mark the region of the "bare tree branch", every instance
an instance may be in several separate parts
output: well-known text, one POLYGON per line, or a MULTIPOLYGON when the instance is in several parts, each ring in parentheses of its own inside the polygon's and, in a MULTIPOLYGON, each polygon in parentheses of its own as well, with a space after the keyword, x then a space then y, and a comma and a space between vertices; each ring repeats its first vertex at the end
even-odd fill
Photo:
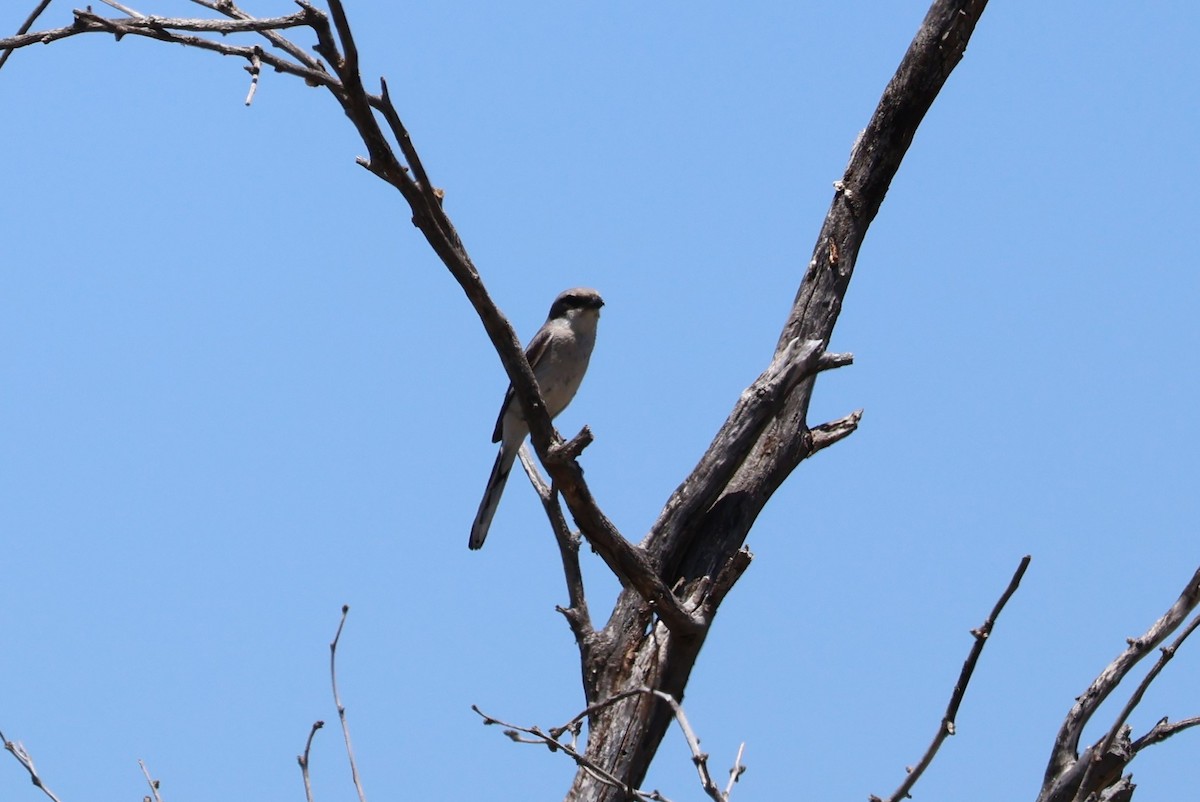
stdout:
POLYGON ((309 769, 310 765, 310 758, 312 742, 318 730, 324 727, 324 721, 318 720, 313 724, 307 737, 303 753, 296 758, 302 771, 302 778, 305 789, 306 798, 307 802, 314 802, 313 798, 310 773, 309 769))
MULTIPOLYGON (((553 752, 560 751, 572 759, 582 769, 606 785, 620 790, 627 799, 642 800, 656 800, 660 802, 671 802, 657 791, 643 791, 626 784, 578 751, 573 737, 571 743, 564 743, 535 726, 527 728, 505 722, 486 714, 474 704, 471 709, 482 717, 484 726, 499 725, 505 728, 504 734, 516 743, 545 745, 553 752), (519 737, 520 732, 532 737, 528 739, 519 737)), ((573 734, 578 735, 578 729, 573 734)))
POLYGON ((0 730, 0 741, 8 752, 12 754, 27 772, 34 786, 42 790, 45 795, 55 802, 61 802, 58 798, 44 783, 37 771, 32 758, 24 747, 22 743, 11 741, 0 730))
POLYGON ((659 698, 669 706, 691 752, 703 790, 715 802, 728 802, 732 787, 747 768, 741 763, 745 743, 739 747, 726 789, 722 791, 713 780, 707 766, 708 755, 701 750, 700 743, 681 705, 669 694, 647 687, 641 687, 628 690, 589 706, 563 725, 544 731, 538 727, 522 727, 506 723, 482 712, 475 704, 471 709, 482 717, 485 725, 499 724, 507 729, 505 734, 516 743, 547 745, 553 753, 560 750, 611 787, 621 789, 632 798, 650 800, 667 800, 659 791, 647 792, 629 787, 576 750, 575 741, 584 719, 634 696, 644 695, 659 698), (571 743, 563 743, 560 739, 569 732, 573 735, 571 743), (520 734, 531 736, 523 739, 520 734))
MULTIPOLYGON (((1140 637, 1129 640, 1127 648, 1095 678, 1087 690, 1076 699, 1056 738, 1037 802, 1064 802, 1077 798, 1078 791, 1086 794, 1104 787, 1096 769, 1089 769, 1092 762, 1114 759, 1109 757, 1114 746, 1113 733, 1121 728, 1120 720, 1108 731, 1100 743, 1086 750, 1082 758, 1078 751, 1082 731, 1099 707, 1139 662, 1182 624, 1200 602, 1200 569, 1197 569, 1174 604, 1140 637)), ((1135 754, 1131 750, 1125 764, 1135 754)))
MULTIPOLYGON (((323 63, 302 48, 296 45, 274 30, 260 30, 260 34, 275 47, 287 53, 300 63, 315 71, 325 71, 323 63)), ((198 5, 223 14, 231 18, 249 21, 255 19, 239 8, 230 0, 190 0, 198 5)))
MULTIPOLYGON (((52 0, 41 0, 17 31, 17 36, 23 35, 30 29, 37 19, 46 9, 52 0)), ((3 48, 3 52, 0 52, 0 67, 1 69, 15 48, 11 46, 5 46, 0 43, 0 48, 3 48)))
MULTIPOLYGON (((1181 645, 1196 629, 1200 622, 1200 616, 1196 616, 1170 646, 1160 647, 1160 657, 1147 673, 1115 720, 1109 731, 1100 743, 1097 754, 1104 754, 1110 749, 1118 734, 1134 710, 1142 700, 1146 691, 1173 657, 1181 645)), ((1081 788, 1088 788, 1092 767, 1090 764, 1081 784, 1081 788)))
POLYGON ((811 439, 811 455, 840 441, 856 431, 863 414, 863 410, 859 409, 842 418, 813 427, 809 432, 811 439))
POLYGON ((1157 722, 1145 735, 1133 742, 1132 749, 1136 753, 1147 747, 1160 743, 1174 735, 1195 726, 1200 725, 1200 716, 1196 716, 1169 723, 1165 717, 1157 722))
POLYGON ((344 706, 341 701, 338 689, 336 674, 336 652, 349 610, 349 605, 343 605, 341 618, 334 637, 330 644, 330 671, 333 697, 342 730, 353 781, 360 802, 366 802, 365 794, 361 783, 353 750, 344 706))
POLYGON ((525 444, 519 448, 518 456, 541 501, 548 518, 560 552, 568 595, 568 608, 556 607, 558 611, 565 616, 578 644, 582 645, 593 630, 588 609, 579 557, 580 536, 570 530, 557 499, 557 492, 543 478, 525 444))
POLYGON ((144 762, 139 758, 138 763, 152 792, 154 802, 163 802, 159 792, 159 781, 152 778, 144 762))
MULTIPOLYGON (((812 257, 778 341, 776 355, 784 351, 793 340, 829 342, 854 270, 859 249, 922 119, 964 53, 971 34, 986 5, 986 0, 935 0, 866 127, 855 142, 843 177, 837 182, 833 200, 815 244, 812 257)), ((798 384, 740 464, 735 475, 721 488, 714 504, 673 526, 656 525, 643 545, 666 554, 665 565, 679 563, 690 578, 712 573, 715 562, 738 547, 765 503, 801 460, 815 453, 806 418, 814 381, 808 380, 798 384), (714 537, 719 529, 723 543, 692 548, 689 543, 714 537), (713 521, 702 520, 716 513, 713 521)))
POLYGON ((724 791, 724 797, 728 799, 732 791, 733 786, 738 782, 740 778, 748 768, 741 763, 744 751, 745 745, 744 741, 739 747, 734 763, 729 772, 729 778, 724 791))
POLYGON ((1120 776, 1126 766, 1138 753, 1129 739, 1130 728, 1125 723, 1144 696, 1145 692, 1175 654, 1179 647, 1200 624, 1200 616, 1192 619, 1190 623, 1171 645, 1160 648, 1160 657, 1147 673, 1115 720, 1106 735, 1095 745, 1088 750, 1090 756, 1073 802, 1083 802, 1089 794, 1098 788, 1105 789, 1120 776), (1114 748, 1119 738, 1122 742, 1114 748))
POLYGON ((251 76, 251 83, 244 103, 247 107, 251 105, 258 88, 261 69, 261 55, 255 54, 250 61, 250 65, 245 68, 251 76))
MULTIPOLYGON (((937 733, 917 765, 908 771, 906 778, 892 795, 888 798, 887 802, 897 802, 910 797, 911 790, 924 772, 930 765, 946 738, 955 734, 957 713, 984 647, 1001 612, 1018 587, 1031 561, 1031 557, 1027 554, 1021 561, 1005 590, 981 626, 971 631, 975 642, 963 666, 937 733)), ((879 797, 871 796, 872 802, 883 802, 879 797)))
POLYGON ((671 626, 693 632, 697 623, 671 599, 653 563, 627 543, 599 510, 574 460, 561 451, 547 463, 549 451, 559 440, 546 412, 534 377, 514 330, 491 300, 454 227, 441 207, 442 192, 434 187, 389 96, 386 82, 381 81, 381 94, 372 95, 365 91, 360 73, 358 50, 341 0, 328 2, 333 20, 304 0, 296 0, 302 11, 292 16, 258 21, 223 0, 198 0, 198 4, 231 17, 225 20, 196 20, 130 16, 109 18, 77 10, 73 26, 0 40, 0 48, 17 48, 85 33, 110 33, 117 37, 137 35, 244 58, 252 72, 263 62, 277 70, 304 78, 311 85, 325 87, 337 100, 367 146, 369 157, 359 162, 400 191, 413 211, 413 221, 463 290, 479 316, 507 372, 531 429, 531 441, 584 534, 602 544, 599 548, 626 586, 637 588, 671 626), (276 29, 308 26, 317 37, 316 51, 325 59, 334 75, 327 73, 320 63, 297 54, 299 48, 281 39, 276 29), (257 33, 293 59, 253 46, 234 45, 192 33, 216 34, 257 33), (374 112, 381 114, 408 165, 399 162, 374 112))
POLYGON ((146 18, 146 15, 140 13, 114 0, 100 0, 105 4, 123 13, 135 18, 146 18))
MULTIPOLYGON (((700 741, 696 736, 680 704, 671 696, 661 691, 649 691, 667 703, 671 708, 682 731, 693 757, 693 762, 697 769, 702 787, 707 795, 716 802, 727 802, 728 794, 721 791, 713 781, 707 766, 708 755, 700 750, 700 741)), ((735 778, 745 771, 743 766, 739 772, 740 760, 744 746, 742 743, 731 775, 735 778)))
MULTIPOLYGON (((760 377, 745 390, 699 465, 671 499, 655 527, 668 526, 694 512, 707 507, 739 465, 737 459, 745 454, 793 387, 816 372, 851 364, 850 355, 824 353, 819 342, 796 342, 783 350, 760 377)), ((569 457, 564 461, 552 448, 548 462, 580 480, 564 489, 563 495, 592 546, 623 584, 636 590, 673 632, 685 636, 695 635, 708 623, 703 616, 683 608, 672 590, 665 584, 655 563, 644 550, 626 541, 593 501, 569 447, 563 447, 569 457)))
POLYGON ((278 71, 299 76, 314 84, 330 86, 331 78, 323 72, 288 60, 255 46, 241 46, 173 31, 189 31, 225 35, 305 26, 311 25, 310 12, 305 11, 285 17, 256 20, 205 20, 152 17, 132 17, 106 18, 85 10, 75 10, 75 24, 66 27, 22 34, 0 40, 0 48, 10 51, 35 44, 46 44, 80 34, 95 33, 110 33, 119 39, 127 35, 139 36, 251 60, 256 56, 278 71))
POLYGON ((698 464, 671 496, 651 530, 648 541, 707 509, 727 484, 758 439, 762 431, 778 411, 789 393, 802 381, 813 377, 818 371, 852 364, 852 356, 847 354, 825 354, 820 340, 801 341, 797 339, 790 342, 776 354, 768 368, 744 391, 698 464))

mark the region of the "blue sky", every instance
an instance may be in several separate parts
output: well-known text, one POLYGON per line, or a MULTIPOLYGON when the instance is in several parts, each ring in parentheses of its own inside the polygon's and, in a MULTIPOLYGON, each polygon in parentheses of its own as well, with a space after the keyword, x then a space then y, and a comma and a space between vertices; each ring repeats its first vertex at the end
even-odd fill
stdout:
MULTIPOLYGON (((368 798, 547 799, 563 795, 574 772, 566 760, 481 727, 469 705, 521 724, 557 725, 582 708, 574 641, 553 606, 566 601, 557 554, 532 490, 515 474, 482 553, 467 552, 466 535, 495 452, 489 439, 506 378, 472 310, 412 225, 400 196, 353 163, 363 149, 332 99, 298 81, 267 73, 250 110, 241 63, 154 43, 91 37, 18 52, 0 74, 5 192, 0 193, 0 605, 5 612, 0 729, 29 748, 48 784, 65 800, 125 800, 145 794, 138 758, 162 780, 165 799, 303 799, 295 758, 314 719, 334 721, 326 652, 343 602, 352 605, 338 669, 368 798)), ((891 792, 931 738, 977 627, 1026 552, 1034 562, 988 645, 950 740, 915 792, 917 799, 1032 799, 1060 720, 1095 674, 1169 606, 1200 561, 1197 534, 1196 198, 1200 11, 1191 3, 994 3, 920 132, 867 239, 833 344, 857 362, 819 380, 812 422, 866 409, 859 432, 801 467, 770 503, 748 541, 757 558, 723 607, 687 691, 686 709, 720 772, 745 740, 747 772, 733 799, 780 799, 801 784, 816 799, 858 799, 891 792)), ((582 463, 602 508, 637 540, 770 354, 846 158, 926 9, 906 2, 809 4, 349 4, 368 76, 383 74, 452 216, 494 296, 526 339, 563 287, 595 285, 608 300, 590 374, 559 429, 596 432, 582 463)), ((1194 793, 1198 736, 1190 732, 1134 762, 1139 802, 1194 793)), ((1132 719, 1135 729, 1200 712, 1196 644, 1169 666, 1132 719)), ((321 802, 353 798, 337 731, 327 728, 314 742, 313 780, 321 802)), ((701 798, 682 738, 669 734, 647 784, 678 800, 701 798)), ((40 799, 15 761, 0 760, 0 799, 40 799)), ((597 558, 586 558, 594 615, 601 618, 616 588, 597 558)), ((14 31, 32 3, 7 4, 0 28, 14 31)), ((145 3, 143 13, 194 13, 186 3, 145 3)), ((247 7, 263 16, 293 8, 274 0, 247 7)), ((65 25, 69 6, 55 4, 42 22, 65 25)))

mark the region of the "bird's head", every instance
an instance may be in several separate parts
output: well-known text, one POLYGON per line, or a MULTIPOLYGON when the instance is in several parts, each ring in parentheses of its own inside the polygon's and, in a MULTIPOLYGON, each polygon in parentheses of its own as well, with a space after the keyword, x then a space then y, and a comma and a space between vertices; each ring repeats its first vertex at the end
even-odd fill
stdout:
POLYGON ((553 303, 547 320, 560 318, 565 319, 572 319, 582 314, 589 313, 599 315, 600 308, 604 305, 604 301, 596 290, 588 288, 573 288, 560 293, 553 303))

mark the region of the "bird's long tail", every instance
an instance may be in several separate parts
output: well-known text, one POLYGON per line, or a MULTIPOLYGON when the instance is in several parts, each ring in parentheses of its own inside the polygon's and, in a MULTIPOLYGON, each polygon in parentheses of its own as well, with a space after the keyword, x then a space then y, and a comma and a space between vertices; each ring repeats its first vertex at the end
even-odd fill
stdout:
POLYGON ((493 518, 519 449, 502 443, 487 484, 486 490, 471 529, 469 544, 469 549, 476 550, 481 548, 486 538, 493 518))

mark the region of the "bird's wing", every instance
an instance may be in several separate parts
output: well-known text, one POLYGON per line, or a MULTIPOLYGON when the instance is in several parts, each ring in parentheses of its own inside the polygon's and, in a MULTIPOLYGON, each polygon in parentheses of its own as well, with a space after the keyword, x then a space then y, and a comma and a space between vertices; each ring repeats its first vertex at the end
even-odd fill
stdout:
MULTIPOLYGON (((549 331, 544 327, 538 331, 530 342, 525 352, 526 358, 536 374, 537 367, 548 347, 550 339, 549 331)), ((514 403, 515 394, 511 382, 508 387, 502 403, 494 430, 492 443, 500 442, 503 434, 503 420, 511 404, 514 403)))

